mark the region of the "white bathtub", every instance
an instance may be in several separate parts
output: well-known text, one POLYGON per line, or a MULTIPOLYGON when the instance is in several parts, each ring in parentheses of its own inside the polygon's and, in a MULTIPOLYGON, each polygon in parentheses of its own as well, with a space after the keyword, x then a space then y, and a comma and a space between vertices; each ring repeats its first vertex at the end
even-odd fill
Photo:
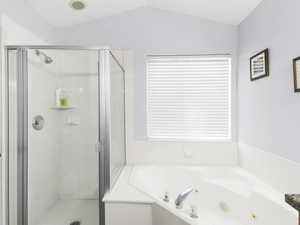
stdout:
POLYGON ((197 167, 175 166, 135 166, 131 171, 128 181, 131 185, 151 198, 153 202, 190 224, 205 225, 251 225, 255 224, 262 225, 296 225, 298 220, 296 211, 290 208, 284 201, 284 193, 278 192, 262 182, 244 170, 239 168, 217 167, 197 167), (196 188, 198 192, 192 193, 183 204, 183 209, 177 209, 173 203, 178 194, 190 186, 196 188), (196 219, 190 217, 190 205, 196 205, 199 217, 196 219), (162 200, 165 192, 169 192, 170 200, 168 203, 162 200))

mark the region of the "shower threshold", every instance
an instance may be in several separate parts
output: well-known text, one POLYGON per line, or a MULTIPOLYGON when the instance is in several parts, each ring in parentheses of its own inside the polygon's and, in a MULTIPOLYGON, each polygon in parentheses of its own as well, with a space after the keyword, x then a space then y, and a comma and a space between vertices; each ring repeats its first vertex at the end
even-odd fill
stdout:
POLYGON ((98 200, 71 200, 59 200, 37 224, 38 225, 54 225, 52 224, 59 225, 92 225, 99 224, 99 209, 98 204, 99 206, 98 200))

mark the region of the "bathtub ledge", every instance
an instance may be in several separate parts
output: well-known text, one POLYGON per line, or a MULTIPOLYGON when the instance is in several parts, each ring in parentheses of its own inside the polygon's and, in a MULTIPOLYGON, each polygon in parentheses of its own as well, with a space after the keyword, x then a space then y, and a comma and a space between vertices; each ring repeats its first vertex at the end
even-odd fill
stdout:
POLYGON ((103 201, 107 203, 136 203, 151 204, 155 202, 152 198, 136 189, 136 188, 129 184, 129 180, 133 166, 126 166, 123 170, 118 180, 110 192, 109 192, 104 196, 103 201))

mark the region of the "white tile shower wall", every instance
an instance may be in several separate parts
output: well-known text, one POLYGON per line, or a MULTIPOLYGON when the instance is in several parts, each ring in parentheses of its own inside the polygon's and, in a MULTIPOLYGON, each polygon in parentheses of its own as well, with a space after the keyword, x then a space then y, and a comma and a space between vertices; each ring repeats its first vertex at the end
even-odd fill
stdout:
POLYGON ((61 170, 60 183, 60 199, 98 199, 98 155, 95 148, 98 138, 98 100, 97 96, 98 92, 97 61, 97 54, 94 52, 83 52, 73 51, 71 52, 63 52, 58 59, 61 64, 58 71, 61 78, 61 87, 69 91, 71 98, 70 104, 74 109, 61 112, 62 121, 62 130, 61 137, 62 139, 60 165, 61 170))
MULTIPOLYGON (((127 119, 126 123, 128 147, 127 148, 127 162, 132 164, 135 163, 173 163, 214 164, 233 165, 237 164, 237 149, 235 143, 186 143, 182 142, 176 143, 167 142, 157 143, 147 141, 146 132, 146 56, 150 54, 194 54, 227 53, 232 54, 233 60, 233 106, 232 118, 236 118, 235 105, 236 76, 235 75, 237 48, 237 27, 228 25, 221 24, 197 18, 169 12, 161 10, 145 7, 82 25, 72 27, 65 29, 61 32, 61 42, 70 44, 81 45, 110 45, 114 48, 132 50, 134 59, 130 59, 125 69, 127 70, 126 79, 127 94, 126 99, 127 119), (90 33, 94 35, 85 35, 90 33)), ((233 137, 237 133, 233 129, 233 137)), ((233 126, 235 128, 235 120, 233 126)))
POLYGON ((59 198, 59 177, 60 171, 59 167, 60 149, 60 137, 59 133, 61 129, 61 119, 56 111, 52 110, 54 99, 54 91, 58 81, 57 77, 53 73, 49 73, 46 68, 48 65, 41 61, 38 64, 34 61, 37 57, 31 50, 29 55, 28 78, 28 120, 29 122, 28 133, 28 196, 29 224, 36 224, 41 220, 48 210, 59 198), (33 129, 30 122, 35 115, 42 115, 45 120, 45 125, 43 129, 39 131, 33 129))

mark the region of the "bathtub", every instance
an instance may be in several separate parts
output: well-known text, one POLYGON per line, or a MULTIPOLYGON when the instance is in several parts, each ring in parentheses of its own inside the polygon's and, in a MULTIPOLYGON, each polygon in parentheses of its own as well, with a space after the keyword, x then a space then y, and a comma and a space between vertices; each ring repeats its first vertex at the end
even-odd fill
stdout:
POLYGON ((251 225, 255 224, 260 225, 296 225, 298 220, 296 211, 290 208, 284 201, 284 193, 280 193, 258 179, 241 168, 219 167, 202 167, 180 166, 152 166, 135 166, 131 169, 126 181, 129 185, 138 190, 150 199, 156 204, 184 221, 188 224, 197 225, 251 225), (189 187, 193 187, 196 191, 189 195, 183 204, 183 209, 176 209, 174 202, 178 194, 189 187), (192 206, 197 209, 198 218, 192 218, 190 215, 192 206), (163 200, 166 191, 169 197, 169 203, 163 200))

